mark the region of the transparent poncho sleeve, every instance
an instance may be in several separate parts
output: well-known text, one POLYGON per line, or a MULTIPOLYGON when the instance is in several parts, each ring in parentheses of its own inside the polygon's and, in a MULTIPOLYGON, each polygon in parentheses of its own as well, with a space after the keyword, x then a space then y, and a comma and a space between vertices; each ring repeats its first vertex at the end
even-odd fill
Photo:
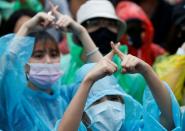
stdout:
POLYGON ((18 100, 18 94, 22 91, 20 87, 17 84, 16 77, 19 76, 23 68, 22 68, 24 64, 28 59, 31 55, 32 50, 34 41, 34 39, 30 37, 17 37, 13 34, 9 34, 0 38, 0 86, 0 109, 1 107, 0 114, 1 114, 0 121, 0 126, 3 130, 7 130, 8 128, 7 124, 8 118, 7 120, 8 114, 12 108, 16 103, 18 100))
MULTIPOLYGON (((0 117, 1 115, 0 120, 0 129, 2 129, 6 130, 4 126, 4 125, 8 125, 5 123, 7 122, 5 114, 6 113, 5 108, 5 101, 4 92, 2 88, 2 83, 4 74, 3 72, 3 68, 6 66, 4 62, 3 64, 3 61, 0 61, 0 117)), ((0 60, 2 60, 3 55, 5 52, 7 48, 8 44, 11 40, 12 34, 8 35, 7 35, 0 38, 0 60)))
MULTIPOLYGON (((144 129, 142 129, 146 131, 152 129, 158 131, 168 131, 160 123, 160 115, 161 113, 157 104, 154 98, 153 97, 151 92, 148 87, 145 90, 143 98, 143 105, 144 111, 143 115, 144 125, 144 129)), ((166 88, 170 94, 171 98, 171 102, 172 108, 173 117, 175 128, 171 131, 181 131, 181 119, 180 108, 176 99, 173 93, 167 83, 163 82, 164 83, 166 88)))
POLYGON ((19 37, 14 34, 9 34, 11 35, 7 35, 0 38, 1 47, 0 52, 1 50, 0 57, 0 90, 2 94, 2 96, 6 95, 7 96, 12 96, 10 95, 12 93, 12 95, 18 94, 19 91, 21 91, 21 87, 17 88, 12 88, 10 89, 6 88, 6 84, 11 85, 12 83, 12 87, 16 87, 16 84, 13 78, 24 78, 23 74, 25 74, 24 71, 24 66, 28 61, 31 56, 34 44, 34 38, 30 37, 19 37), (9 82, 5 81, 9 79, 9 82), (7 93, 11 93, 9 94, 5 94, 7 93), (6 82, 8 83, 5 83, 6 82))

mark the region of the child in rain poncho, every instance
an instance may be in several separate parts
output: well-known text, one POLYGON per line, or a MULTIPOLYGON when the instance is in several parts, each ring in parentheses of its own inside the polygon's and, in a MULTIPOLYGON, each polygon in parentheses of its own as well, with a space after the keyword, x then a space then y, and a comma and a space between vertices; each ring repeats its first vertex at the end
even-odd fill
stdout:
MULTIPOLYGON (((111 76, 107 76, 95 82, 92 87, 88 96, 82 120, 87 128, 90 130, 95 131, 101 130, 102 131, 123 131, 127 130, 132 131, 142 130, 146 131, 150 130, 159 131, 166 131, 167 129, 162 123, 160 119, 161 111, 155 100, 152 95, 148 86, 145 90, 143 101, 143 106, 139 103, 129 95, 122 90, 115 77, 111 76)), ((172 92, 166 83, 165 86, 170 94, 171 98, 172 117, 174 124, 174 130, 181 130, 180 123, 180 112, 178 104, 172 92)), ((77 73, 77 83, 81 83, 82 80, 85 76, 96 64, 85 64, 77 73)), ((72 90, 74 95, 79 86, 75 86, 76 90, 72 90)))
MULTIPOLYGON (((91 43, 91 47, 93 44, 85 29, 70 18, 70 17, 60 14, 53 6, 52 12, 58 20, 54 22, 54 17, 49 13, 39 13, 23 25, 16 35, 10 34, 5 36, 0 39, 2 45, 0 49, 0 63, 1 61, 0 70, 0 115, 0 128, 4 130, 45 130, 43 131, 58 129, 57 123, 62 117, 69 103, 65 100, 66 98, 62 95, 64 91, 62 86, 58 83, 57 84, 57 80, 62 74, 59 64, 59 60, 60 56, 59 50, 55 41, 47 32, 38 30, 34 32, 28 33, 36 26, 41 25, 45 27, 55 24, 60 29, 74 31, 75 33, 79 33, 79 37, 85 44, 91 43), (29 36, 24 36, 28 34, 29 33, 29 36)), ((80 116, 72 120, 78 120, 73 123, 77 126, 73 126, 69 121, 70 126, 65 126, 69 124, 64 124, 63 128, 67 130, 82 130, 84 125, 79 125, 80 120, 81 116, 77 109, 77 115, 75 116, 80 116)), ((77 105, 79 106, 78 102, 82 101, 75 101, 71 106, 77 105)), ((72 107, 69 112, 72 113, 76 108, 72 107)), ((85 82, 82 86, 89 87, 85 82)), ((65 123, 65 119, 63 119, 61 123, 65 123)), ((82 97, 78 96, 76 100, 82 97)), ((97 77, 91 77, 92 79, 97 77)), ((65 118, 69 119, 69 116, 65 118)))

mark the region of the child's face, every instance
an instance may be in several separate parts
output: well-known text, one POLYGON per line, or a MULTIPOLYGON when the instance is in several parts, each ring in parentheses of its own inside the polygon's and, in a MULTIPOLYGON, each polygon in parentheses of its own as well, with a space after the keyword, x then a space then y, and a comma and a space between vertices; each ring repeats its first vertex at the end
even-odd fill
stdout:
POLYGON ((60 55, 59 50, 56 44, 52 43, 52 41, 48 40, 47 41, 47 42, 43 44, 42 41, 38 41, 35 45, 32 55, 29 61, 29 63, 43 63, 50 64, 59 63, 60 61, 60 55))
POLYGON ((83 115, 82 120, 89 131, 94 130, 118 130, 120 129, 122 125, 123 119, 125 119, 125 113, 124 104, 122 96, 116 95, 108 95, 106 96, 105 96, 95 102, 85 111, 83 115))

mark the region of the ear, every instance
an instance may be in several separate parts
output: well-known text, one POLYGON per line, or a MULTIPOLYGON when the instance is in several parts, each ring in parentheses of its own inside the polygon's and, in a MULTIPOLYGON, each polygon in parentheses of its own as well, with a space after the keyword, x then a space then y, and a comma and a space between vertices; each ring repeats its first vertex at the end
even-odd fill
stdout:
POLYGON ((30 72, 30 65, 28 64, 27 63, 24 67, 26 75, 27 74, 30 72))

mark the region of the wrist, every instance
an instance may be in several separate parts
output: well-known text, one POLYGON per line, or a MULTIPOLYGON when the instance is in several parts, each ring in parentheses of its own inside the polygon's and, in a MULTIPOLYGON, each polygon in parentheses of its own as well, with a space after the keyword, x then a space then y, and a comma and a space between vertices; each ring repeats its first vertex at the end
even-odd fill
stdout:
POLYGON ((140 73, 145 77, 146 77, 150 74, 149 73, 153 71, 152 67, 148 64, 146 63, 144 63, 143 68, 140 73))
POLYGON ((30 21, 28 21, 24 23, 22 27, 24 28, 22 29, 29 31, 32 27, 30 25, 30 21))
POLYGON ((78 25, 78 27, 76 31, 76 34, 78 37, 82 37, 84 33, 86 33, 87 32, 85 28, 81 25, 78 25))
POLYGON ((83 79, 82 83, 84 86, 85 84, 87 88, 88 86, 89 90, 91 86, 92 86, 94 82, 94 80, 87 76, 83 79))

